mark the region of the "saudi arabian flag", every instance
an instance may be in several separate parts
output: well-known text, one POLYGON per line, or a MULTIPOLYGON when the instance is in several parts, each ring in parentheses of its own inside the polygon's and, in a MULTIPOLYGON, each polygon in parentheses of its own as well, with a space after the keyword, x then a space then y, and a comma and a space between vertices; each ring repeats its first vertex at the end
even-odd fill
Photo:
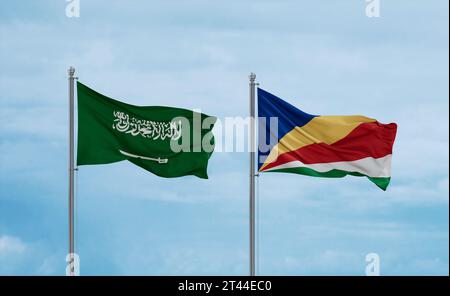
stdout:
POLYGON ((208 161, 214 149, 214 137, 211 131, 217 118, 184 109, 158 106, 148 106, 144 107, 127 104, 107 97, 78 82, 77 86, 78 104, 78 136, 77 165, 107 164, 127 160, 159 176, 168 178, 189 175, 194 175, 201 178, 208 178, 207 171, 208 161))

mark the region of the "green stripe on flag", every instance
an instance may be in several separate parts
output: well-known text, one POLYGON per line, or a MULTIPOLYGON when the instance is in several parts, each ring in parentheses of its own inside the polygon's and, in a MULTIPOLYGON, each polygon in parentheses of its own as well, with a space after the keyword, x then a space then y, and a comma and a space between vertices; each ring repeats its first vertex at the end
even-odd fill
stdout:
POLYGON ((300 167, 296 167, 294 168, 289 168, 279 169, 267 171, 263 171, 264 173, 269 172, 273 172, 290 173, 299 174, 317 177, 336 178, 341 178, 350 175, 355 176, 366 177, 375 184, 381 189, 385 191, 390 183, 390 177, 370 177, 366 175, 357 172, 353 172, 334 169, 326 172, 319 172, 314 170, 310 168, 300 167))

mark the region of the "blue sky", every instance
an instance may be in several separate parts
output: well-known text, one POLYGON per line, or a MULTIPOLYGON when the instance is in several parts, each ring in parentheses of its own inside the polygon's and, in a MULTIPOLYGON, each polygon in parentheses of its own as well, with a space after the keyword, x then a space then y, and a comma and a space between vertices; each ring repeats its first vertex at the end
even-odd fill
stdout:
MULTIPOLYGON (((80 18, 66 18, 64 0, 1 1, 0 9, 0 274, 64 275, 67 241, 67 68, 72 65, 81 81, 106 95, 139 105, 168 105, 187 108, 201 108, 203 112, 218 116, 248 116, 248 75, 252 70, 263 87, 311 114, 364 114, 385 123, 396 122, 399 126, 394 152, 392 185, 385 193, 363 178, 323 179, 287 174, 262 175, 259 179, 259 275, 364 275, 366 253, 377 252, 381 260, 381 275, 449 275, 449 180, 448 1, 381 0, 381 18, 366 18, 364 0, 330 1, 143 1, 81 0, 80 18)), ((195 178, 161 179, 127 162, 98 166, 81 167, 77 179, 77 249, 81 259, 81 273, 85 275, 242 275, 248 273, 248 230, 247 155, 242 153, 215 153, 210 161, 208 181, 195 178)))

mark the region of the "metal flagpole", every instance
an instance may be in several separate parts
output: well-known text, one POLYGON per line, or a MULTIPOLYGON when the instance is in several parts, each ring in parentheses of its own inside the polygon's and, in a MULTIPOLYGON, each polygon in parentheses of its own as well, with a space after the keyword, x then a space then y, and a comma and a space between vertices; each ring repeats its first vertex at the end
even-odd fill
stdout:
POLYGON ((249 75, 250 99, 250 186, 249 211, 250 239, 250 276, 255 276, 255 88, 256 84, 255 82, 256 76, 253 72, 249 75))
POLYGON ((74 78, 75 68, 71 67, 68 69, 69 81, 69 198, 68 202, 69 206, 69 211, 68 215, 69 219, 69 275, 75 275, 74 264, 75 264, 74 259, 75 247, 74 240, 74 173, 75 169, 74 164, 74 84, 75 76, 74 78))

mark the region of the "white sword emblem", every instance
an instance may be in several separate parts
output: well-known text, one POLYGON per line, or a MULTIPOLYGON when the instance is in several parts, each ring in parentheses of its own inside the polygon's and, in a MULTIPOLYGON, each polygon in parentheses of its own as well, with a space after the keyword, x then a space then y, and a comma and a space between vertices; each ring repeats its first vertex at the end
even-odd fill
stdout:
POLYGON ((124 155, 135 158, 147 160, 154 161, 158 162, 160 164, 164 164, 168 162, 168 159, 166 158, 153 158, 142 156, 137 155, 133 154, 120 150, 119 149, 120 153, 122 153, 124 155))

